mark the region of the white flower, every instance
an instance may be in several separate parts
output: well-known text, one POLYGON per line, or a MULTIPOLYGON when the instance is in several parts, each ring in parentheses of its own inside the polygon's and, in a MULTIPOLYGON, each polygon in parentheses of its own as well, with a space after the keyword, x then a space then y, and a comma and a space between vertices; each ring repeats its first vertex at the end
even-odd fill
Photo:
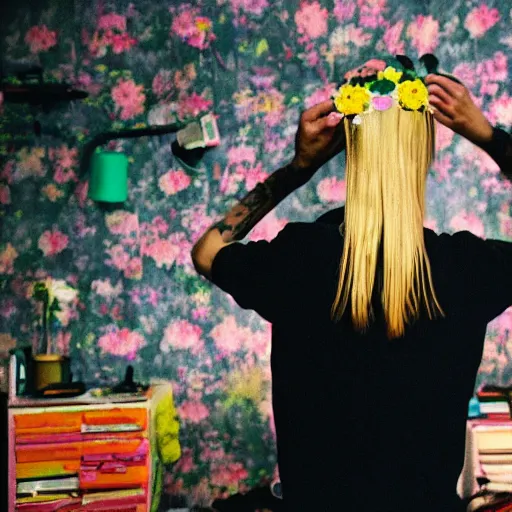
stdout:
POLYGON ((78 294, 77 290, 66 284, 65 280, 50 280, 48 288, 50 299, 50 305, 52 301, 51 298, 56 298, 60 304, 73 302, 77 298, 78 294))
POLYGON ((111 283, 109 278, 105 280, 94 280, 91 285, 91 289, 101 296, 107 298, 114 298, 118 296, 122 293, 123 289, 123 284, 121 280, 113 287, 111 283))
POLYGON ((334 56, 345 56, 349 54, 349 42, 350 44, 349 33, 347 28, 337 27, 332 33, 329 40, 330 46, 331 51, 334 56))

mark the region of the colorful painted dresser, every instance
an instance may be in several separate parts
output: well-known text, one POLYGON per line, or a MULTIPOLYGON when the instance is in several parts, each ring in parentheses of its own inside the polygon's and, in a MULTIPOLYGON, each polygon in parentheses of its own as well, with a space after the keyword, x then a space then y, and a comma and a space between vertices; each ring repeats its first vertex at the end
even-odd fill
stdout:
POLYGON ((63 512, 94 511, 115 512, 151 512, 152 451, 151 446, 151 389, 147 396, 104 401, 100 403, 92 397, 83 398, 43 400, 17 397, 10 400, 8 413, 9 427, 9 512, 63 512))

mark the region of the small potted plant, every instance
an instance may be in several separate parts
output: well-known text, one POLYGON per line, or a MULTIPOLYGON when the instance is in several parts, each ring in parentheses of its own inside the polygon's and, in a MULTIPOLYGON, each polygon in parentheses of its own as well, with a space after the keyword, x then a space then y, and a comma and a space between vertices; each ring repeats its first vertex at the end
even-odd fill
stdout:
POLYGON ((34 359, 34 367, 35 389, 39 390, 52 383, 67 382, 70 376, 70 369, 69 358, 63 354, 59 354, 51 335, 53 326, 67 325, 70 310, 77 301, 78 292, 63 280, 48 278, 43 281, 38 281, 32 286, 30 295, 36 302, 40 303, 40 319, 39 323, 41 335, 34 359))

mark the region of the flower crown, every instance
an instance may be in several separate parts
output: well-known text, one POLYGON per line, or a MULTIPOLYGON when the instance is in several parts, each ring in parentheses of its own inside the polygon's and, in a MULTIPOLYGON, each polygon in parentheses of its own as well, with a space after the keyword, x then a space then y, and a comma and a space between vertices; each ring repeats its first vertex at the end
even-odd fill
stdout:
POLYGON ((394 59, 380 60, 374 59, 361 68, 348 72, 345 76, 345 81, 341 86, 333 99, 336 109, 344 115, 356 115, 352 121, 355 125, 361 123, 360 115, 374 111, 383 111, 395 106, 405 110, 422 112, 426 111, 433 112, 428 100, 428 91, 423 78, 429 73, 443 74, 454 80, 451 75, 437 72, 438 61, 435 56, 428 54, 421 57, 420 61, 425 71, 421 76, 415 71, 413 63, 408 57, 399 55, 394 59), (374 71, 373 74, 362 75, 369 70, 374 71))

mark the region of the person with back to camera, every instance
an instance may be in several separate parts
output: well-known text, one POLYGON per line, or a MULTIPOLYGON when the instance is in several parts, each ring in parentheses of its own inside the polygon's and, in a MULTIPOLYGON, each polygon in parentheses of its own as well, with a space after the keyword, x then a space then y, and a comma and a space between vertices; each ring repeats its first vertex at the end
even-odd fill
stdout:
POLYGON ((421 79, 407 57, 383 60, 373 59, 347 75, 335 98, 306 110, 301 116, 293 160, 247 194, 221 221, 213 225, 194 246, 192 256, 196 270, 232 296, 243 309, 253 309, 272 324, 272 387, 279 469, 286 511, 398 512, 464 511, 455 486, 463 465, 468 402, 472 395, 488 323, 512 305, 512 242, 481 239, 467 231, 439 235, 424 226, 426 176, 434 157, 435 119, 489 153, 506 177, 512 179, 512 136, 492 126, 472 100, 466 88, 453 77, 434 72, 421 79), (312 222, 291 222, 271 241, 238 243, 274 207, 309 180, 322 165, 346 148, 346 204, 312 222))

